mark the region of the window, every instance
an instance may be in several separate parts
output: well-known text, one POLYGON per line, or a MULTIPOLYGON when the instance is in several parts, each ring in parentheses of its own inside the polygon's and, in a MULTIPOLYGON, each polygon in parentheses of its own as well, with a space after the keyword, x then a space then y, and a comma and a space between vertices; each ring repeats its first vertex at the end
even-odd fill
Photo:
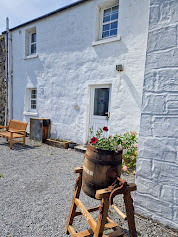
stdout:
POLYGON ((96 23, 95 40, 96 41, 92 42, 92 46, 103 44, 120 40, 121 38, 118 32, 119 11, 119 0, 108 0, 108 1, 98 4, 96 10, 96 23))
POLYGON ((26 97, 25 104, 24 113, 22 113, 26 116, 38 116, 37 107, 37 89, 33 87, 34 88, 26 88, 26 97))
POLYGON ((30 36, 30 54, 32 54, 36 53, 36 31, 35 33, 31 33, 30 36))
POLYGON ((31 110, 36 110, 37 95, 36 91, 37 93, 36 89, 31 89, 30 94, 30 110, 33 111, 31 110))
POLYGON ((37 50, 37 40, 36 27, 32 27, 34 28, 27 29, 25 32, 25 56, 30 56, 30 55, 34 57, 35 54, 36 56, 37 50))
POLYGON ((103 21, 102 25, 103 23, 102 32, 102 38, 113 37, 113 36, 117 36, 118 19, 118 5, 113 7, 112 7, 104 10, 103 13, 103 21))

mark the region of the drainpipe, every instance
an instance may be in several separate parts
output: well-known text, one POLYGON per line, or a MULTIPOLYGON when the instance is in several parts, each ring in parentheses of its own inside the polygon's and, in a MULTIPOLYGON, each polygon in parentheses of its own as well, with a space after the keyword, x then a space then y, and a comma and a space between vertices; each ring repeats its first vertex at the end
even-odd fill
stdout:
POLYGON ((9 98, 8 100, 9 104, 8 102, 9 114, 9 120, 12 119, 13 119, 13 62, 12 45, 12 34, 9 30, 9 20, 7 20, 8 22, 8 94, 9 98))
POLYGON ((6 41, 6 99, 5 114, 5 126, 7 126, 8 122, 8 103, 9 105, 8 98, 8 78, 9 80, 8 75, 8 70, 9 72, 8 65, 8 51, 9 53, 8 47, 8 43, 9 27, 9 20, 7 16, 6 21, 6 36, 5 41, 6 39, 5 43, 6 41))

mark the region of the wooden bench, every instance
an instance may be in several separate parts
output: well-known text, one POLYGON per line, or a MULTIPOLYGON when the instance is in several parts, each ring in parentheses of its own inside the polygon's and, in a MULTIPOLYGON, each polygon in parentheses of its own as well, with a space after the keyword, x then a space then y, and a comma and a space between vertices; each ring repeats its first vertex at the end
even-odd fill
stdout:
POLYGON ((6 138, 7 142, 10 138, 10 149, 12 149, 12 144, 15 143, 22 142, 24 147, 25 145, 25 140, 27 124, 26 122, 23 122, 15 120, 10 120, 9 126, 0 126, 0 129, 6 129, 5 131, 1 131, 0 133, 0 137, 6 138), (14 141, 16 140, 13 140, 17 138, 23 138, 22 141, 14 141))

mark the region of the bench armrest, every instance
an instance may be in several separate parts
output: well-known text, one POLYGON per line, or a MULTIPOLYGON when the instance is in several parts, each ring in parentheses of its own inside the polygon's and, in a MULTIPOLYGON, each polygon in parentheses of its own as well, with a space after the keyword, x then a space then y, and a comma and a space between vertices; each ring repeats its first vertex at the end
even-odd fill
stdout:
POLYGON ((10 130, 8 131, 12 133, 17 133, 24 132, 25 134, 26 130, 18 130, 14 131, 10 130))
POLYGON ((7 128, 9 127, 7 126, 0 126, 0 129, 7 128))

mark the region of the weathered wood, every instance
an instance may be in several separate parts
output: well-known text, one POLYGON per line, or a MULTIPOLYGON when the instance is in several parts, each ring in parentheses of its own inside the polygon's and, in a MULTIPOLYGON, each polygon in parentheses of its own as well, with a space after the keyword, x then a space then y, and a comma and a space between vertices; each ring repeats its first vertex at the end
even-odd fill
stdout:
MULTIPOLYGON (((66 233, 70 233, 72 237, 85 237, 91 235, 94 237, 125 237, 127 236, 118 226, 115 222, 108 217, 109 201, 109 197, 112 191, 108 189, 97 190, 97 195, 98 199, 102 198, 100 207, 95 207, 87 209, 82 203, 79 199, 82 181, 82 167, 78 167, 74 169, 74 173, 78 173, 78 178, 76 181, 75 189, 73 198, 72 203, 69 214, 66 227, 66 233), (83 215, 86 219, 91 228, 91 229, 76 233, 72 225, 74 217, 79 215, 83 215), (96 211, 99 210, 99 213, 97 223, 95 222, 93 218, 90 214, 90 212, 96 211), (107 234, 103 234, 103 231, 107 229, 114 229, 115 231, 107 234), (76 212, 76 208, 77 207, 81 210, 76 212), (106 221, 108 222, 106 225, 106 221)), ((133 206, 131 197, 130 192, 136 190, 136 184, 128 184, 125 188, 121 189, 116 195, 120 194, 124 194, 124 199, 126 210, 127 216, 123 213, 113 204, 113 207, 125 220, 127 217, 128 221, 129 231, 130 237, 136 237, 136 233, 133 206)))
POLYGON ((102 235, 102 237, 127 237, 127 235, 118 227, 114 228, 117 229, 115 231, 107 234, 102 235))
MULTIPOLYGON (((112 190, 110 190, 107 188, 103 189, 101 189, 96 191, 96 193, 95 198, 99 200, 103 199, 101 198, 106 198, 110 196, 110 192, 111 194, 112 190)), ((136 184, 132 183, 129 184, 128 183, 125 189, 126 191, 127 189, 127 192, 135 191, 136 189, 136 184)), ((124 192, 121 190, 120 193, 121 194, 124 192)))
POLYGON ((125 192, 124 195, 124 200, 127 216, 128 221, 129 233, 130 237, 137 237, 136 229, 135 224, 134 213, 133 200, 132 200, 130 192, 125 192))
POLYGON ((73 174, 74 173, 82 173, 83 171, 83 167, 78 167, 74 168, 73 174))
POLYGON ((96 229, 96 223, 91 215, 87 210, 81 201, 77 198, 75 198, 75 203, 79 209, 83 214, 83 215, 87 221, 93 231, 96 229))
POLYGON ((100 208, 97 222, 96 228, 94 232, 94 237, 98 237, 102 236, 104 229, 106 221, 106 219, 108 215, 109 204, 109 200, 107 197, 106 199, 102 199, 100 208))
POLYGON ((78 176, 77 180, 76 178, 76 183, 73 197, 71 207, 69 213, 68 219, 67 221, 65 233, 68 234, 68 229, 69 225, 72 225, 73 221, 73 220, 75 216, 76 207, 77 207, 75 203, 75 200, 77 197, 78 199, 80 194, 82 182, 82 173, 79 173, 78 176))
POLYGON ((4 131, 0 132, 0 136, 4 138, 8 141, 9 138, 10 140, 10 149, 12 149, 12 147, 13 143, 14 143, 18 142, 13 139, 20 138, 24 139, 23 140, 19 142, 23 142, 23 146, 25 146, 25 139, 26 133, 27 123, 15 120, 10 120, 9 126, 0 126, 0 129, 5 128, 6 128, 6 131, 4 131))
MULTIPOLYGON (((90 212, 98 211, 100 206, 96 206, 98 207, 95 207, 87 209, 87 210, 90 214, 90 212)), ((82 212, 78 211, 76 213, 75 211, 75 216, 83 215, 82 212)))
MULTIPOLYGON (((89 235, 92 235, 94 233, 92 229, 88 229, 90 230, 87 230, 77 233, 77 237, 85 237, 89 235)), ((105 225, 104 230, 105 230, 117 227, 117 224, 115 223, 108 223, 106 224, 105 225)))
POLYGON ((74 229, 70 224, 68 228, 68 229, 71 236, 73 237, 77 237, 77 234, 74 229))
POLYGON ((97 190, 107 187, 113 183, 115 179, 116 176, 120 176, 121 175, 122 165, 122 150, 118 151, 112 151, 97 149, 95 147, 88 143, 84 161, 82 181, 82 188, 85 193, 89 196, 93 198, 94 198, 97 190))
POLYGON ((117 207, 113 204, 112 207, 124 220, 127 220, 127 216, 117 207))

